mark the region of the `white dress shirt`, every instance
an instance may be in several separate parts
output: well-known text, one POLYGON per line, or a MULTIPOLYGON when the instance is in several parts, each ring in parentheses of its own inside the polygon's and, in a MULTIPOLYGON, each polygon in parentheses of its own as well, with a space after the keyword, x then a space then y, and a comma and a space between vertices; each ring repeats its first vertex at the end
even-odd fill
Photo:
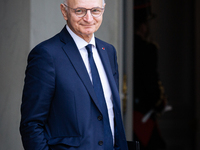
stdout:
POLYGON ((105 99, 106 101, 108 112, 110 125, 113 138, 113 144, 114 142, 114 115, 112 99, 112 93, 110 87, 105 70, 104 69, 103 65, 97 50, 95 41, 94 34, 90 42, 88 44, 85 40, 78 36, 66 25, 66 27, 69 33, 72 37, 75 42, 78 49, 80 53, 86 68, 90 78, 90 79, 92 83, 92 76, 89 62, 88 57, 88 53, 85 47, 86 46, 89 44, 92 44, 92 48, 93 56, 95 63, 97 67, 102 85, 103 90, 105 99))

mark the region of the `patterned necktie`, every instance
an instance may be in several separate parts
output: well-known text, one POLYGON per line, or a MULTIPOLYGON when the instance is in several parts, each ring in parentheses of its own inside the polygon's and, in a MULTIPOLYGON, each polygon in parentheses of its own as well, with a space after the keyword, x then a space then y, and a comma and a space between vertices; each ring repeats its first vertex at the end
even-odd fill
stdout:
POLYGON ((91 69, 92 75, 93 87, 97 98, 101 108, 103 117, 104 129, 104 139, 103 143, 104 147, 104 150, 113 150, 113 140, 111 131, 110 126, 107 107, 105 100, 102 86, 101 81, 99 76, 98 71, 93 58, 92 47, 91 43, 86 46, 86 48, 88 52, 88 56, 91 69))

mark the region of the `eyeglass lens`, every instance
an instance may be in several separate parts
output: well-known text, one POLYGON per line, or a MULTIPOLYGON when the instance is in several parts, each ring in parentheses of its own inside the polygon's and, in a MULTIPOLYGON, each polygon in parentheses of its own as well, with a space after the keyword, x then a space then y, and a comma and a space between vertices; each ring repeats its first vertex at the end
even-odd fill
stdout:
POLYGON ((98 17, 102 14, 103 10, 104 9, 100 8, 96 7, 96 8, 89 9, 83 8, 79 8, 75 9, 75 13, 78 17, 82 17, 86 15, 87 14, 87 10, 91 10, 90 11, 93 17, 98 17))

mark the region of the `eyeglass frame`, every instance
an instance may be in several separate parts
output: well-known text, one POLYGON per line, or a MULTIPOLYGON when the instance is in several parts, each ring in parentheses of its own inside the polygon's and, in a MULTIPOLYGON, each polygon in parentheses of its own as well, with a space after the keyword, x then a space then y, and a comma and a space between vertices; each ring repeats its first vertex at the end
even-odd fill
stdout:
POLYGON ((64 3, 64 7, 65 6, 75 11, 73 12, 75 13, 77 17, 81 18, 85 17, 85 15, 86 15, 88 10, 90 10, 91 15, 96 18, 102 15, 104 10, 104 6, 103 8, 99 7, 94 7, 90 9, 87 9, 83 7, 73 8, 72 8, 68 6, 66 6, 68 5, 64 3), (99 16, 93 16, 92 12, 91 11, 92 9, 96 9, 94 8, 98 8, 102 10, 102 11, 99 16), (77 9, 81 9, 80 8, 87 10, 86 11, 84 15, 80 17, 80 16, 77 15, 76 12, 77 9))

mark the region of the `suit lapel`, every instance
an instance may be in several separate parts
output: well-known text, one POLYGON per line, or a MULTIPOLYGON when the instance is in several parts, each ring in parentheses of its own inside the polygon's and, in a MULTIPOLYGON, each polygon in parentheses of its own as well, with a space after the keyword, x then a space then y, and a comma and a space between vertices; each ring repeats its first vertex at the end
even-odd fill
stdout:
POLYGON ((120 101, 118 89, 113 76, 112 70, 109 59, 107 52, 107 50, 105 46, 99 42, 96 42, 97 49, 99 54, 105 70, 110 86, 112 93, 113 99, 114 109, 119 110, 120 110, 120 101))
POLYGON ((77 47, 74 41, 68 32, 64 26, 64 28, 60 34, 61 40, 66 44, 63 47, 63 49, 66 54, 68 58, 71 62, 78 75, 82 81, 91 97, 96 105, 99 109, 101 112, 98 101, 96 96, 90 79, 87 71, 81 56, 77 47))
POLYGON ((113 76, 112 70, 109 59, 106 49, 106 47, 100 43, 97 43, 97 48, 106 72, 107 76, 110 86, 112 93, 113 99, 113 103, 115 123, 115 141, 120 145, 124 145, 123 142, 124 141, 125 141, 123 126, 123 122, 121 116, 120 99, 118 89, 113 76))

